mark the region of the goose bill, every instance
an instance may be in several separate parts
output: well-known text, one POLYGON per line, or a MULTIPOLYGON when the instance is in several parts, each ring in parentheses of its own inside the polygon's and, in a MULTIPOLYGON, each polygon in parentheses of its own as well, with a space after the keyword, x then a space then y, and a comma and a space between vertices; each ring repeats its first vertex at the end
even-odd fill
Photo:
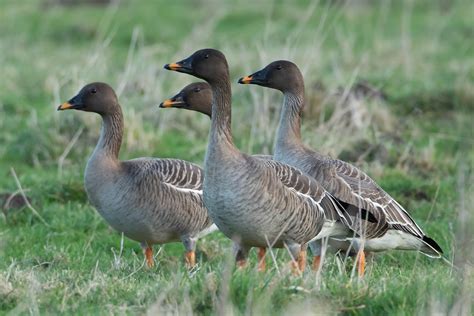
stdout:
POLYGON ((68 102, 64 102, 64 103, 60 105, 57 109, 58 111, 61 110, 65 110, 72 109, 75 107, 70 103, 68 102))
POLYGON ((185 73, 191 73, 192 71, 191 67, 188 66, 189 63, 188 63, 184 61, 181 61, 179 62, 167 64, 163 67, 168 70, 180 72, 185 73))
POLYGON ((240 78, 238 82, 239 83, 244 84, 248 84, 252 83, 252 79, 253 80, 252 76, 247 76, 240 78))
POLYGON ((183 107, 185 104, 186 103, 182 100, 176 100, 174 101, 170 99, 168 99, 164 101, 158 106, 161 108, 173 108, 171 107, 178 108, 183 107))

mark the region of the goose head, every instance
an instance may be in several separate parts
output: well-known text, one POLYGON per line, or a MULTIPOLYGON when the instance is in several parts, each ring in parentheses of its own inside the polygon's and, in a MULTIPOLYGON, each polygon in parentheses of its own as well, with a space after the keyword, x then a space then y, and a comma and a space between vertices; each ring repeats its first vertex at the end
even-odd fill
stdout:
POLYGON ((71 109, 97 113, 102 115, 109 114, 116 112, 119 106, 117 97, 113 89, 108 84, 99 82, 98 82, 88 84, 81 89, 78 94, 66 102, 60 105, 57 110, 69 110, 71 109))
POLYGON ((175 63, 167 64, 163 67, 166 69, 179 72, 186 73, 207 81, 210 82, 224 78, 228 78, 228 65, 225 57, 223 53, 214 49, 202 49, 197 51, 187 58, 175 63))
POLYGON ((284 93, 291 91, 300 90, 303 86, 303 77, 298 67, 292 62, 285 60, 279 60, 271 63, 264 68, 248 76, 239 79, 238 83, 243 84, 254 84, 278 90, 284 93))
POLYGON ((188 85, 185 87, 177 94, 171 98, 164 101, 158 106, 161 108, 178 108, 196 111, 208 115, 209 117, 211 116, 212 96, 212 92, 211 88, 209 84, 205 82, 197 82, 188 85))

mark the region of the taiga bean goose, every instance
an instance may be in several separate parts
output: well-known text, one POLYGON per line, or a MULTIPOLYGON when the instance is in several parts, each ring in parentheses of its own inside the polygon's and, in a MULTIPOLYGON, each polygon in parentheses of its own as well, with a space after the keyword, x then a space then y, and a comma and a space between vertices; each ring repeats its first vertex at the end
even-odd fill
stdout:
MULTIPOLYGON (((162 102, 159 106, 161 108, 175 108, 191 110, 204 114, 211 118, 212 92, 210 85, 206 82, 196 82, 188 85, 174 96, 162 102)), ((265 257, 266 249, 262 247, 258 253, 258 271, 265 271, 265 257)), ((272 159, 271 155, 252 155, 262 159, 272 159)))
POLYGON ((152 245, 177 241, 182 241, 186 250, 186 264, 193 267, 195 263, 195 246, 198 235, 211 231, 213 226, 202 200, 202 184, 203 172, 198 166, 185 161, 173 159, 139 158, 126 161, 117 160, 121 145, 124 125, 122 111, 115 93, 111 87, 105 83, 95 82, 87 85, 73 98, 59 106, 58 110, 67 110, 72 109, 98 113, 102 118, 102 127, 100 137, 95 149, 90 157, 85 170, 85 189, 91 203, 112 227, 129 238, 140 242, 146 256, 148 267, 153 266, 152 245))
POLYGON ((305 103, 303 76, 296 65, 290 61, 280 60, 271 63, 261 70, 249 76, 240 79, 238 83, 249 84, 254 84, 279 90, 284 94, 284 102, 277 134, 274 159, 296 167, 316 179, 336 198, 344 204, 349 213, 353 209, 365 209, 377 218, 377 223, 368 224, 362 220, 358 223, 360 235, 366 238, 356 238, 352 240, 354 245, 360 252, 361 263, 359 273, 363 273, 364 249, 368 251, 379 251, 392 249, 409 250, 418 250, 431 257, 440 257, 442 253, 440 246, 432 239, 426 236, 404 208, 362 171, 349 163, 322 155, 306 147, 301 140, 300 128, 302 110, 305 103))
POLYGON ((231 132, 231 91, 228 66, 225 56, 219 51, 212 49, 204 49, 196 52, 189 57, 179 62, 165 65, 167 69, 189 74, 205 80, 210 84, 212 91, 211 131, 205 160, 203 194, 205 204, 213 221, 226 236, 234 240, 236 260, 239 265, 245 263, 250 247, 264 248, 270 245, 278 248, 287 247, 297 262, 296 266, 300 271, 304 269, 307 242, 334 233, 334 227, 322 231, 325 220, 325 214, 340 214, 341 210, 331 196, 313 179, 302 174, 299 170, 274 161, 256 158, 240 152, 234 145, 231 132))

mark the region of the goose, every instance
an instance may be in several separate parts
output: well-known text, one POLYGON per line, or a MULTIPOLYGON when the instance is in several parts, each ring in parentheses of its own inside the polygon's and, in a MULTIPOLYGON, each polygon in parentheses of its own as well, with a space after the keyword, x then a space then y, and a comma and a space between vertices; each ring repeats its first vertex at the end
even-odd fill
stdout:
POLYGON ((257 247, 261 249, 269 246, 277 248, 287 248, 291 254, 294 271, 303 272, 305 265, 307 243, 331 235, 346 234, 347 226, 335 220, 340 218, 346 221, 351 219, 343 213, 336 200, 322 188, 318 182, 295 168, 273 160, 254 157, 240 152, 234 144, 231 129, 231 90, 227 60, 222 52, 214 49, 201 49, 182 61, 164 65, 165 69, 189 74, 204 80, 210 85, 212 92, 211 128, 205 160, 203 192, 204 202, 214 223, 226 236, 234 241, 235 257, 238 266, 245 265, 250 247, 257 247))
POLYGON ((124 161, 118 159, 124 127, 122 110, 114 91, 107 83, 95 82, 83 87, 76 96, 59 106, 57 110, 78 110, 97 113, 102 117, 102 128, 98 142, 88 161, 85 171, 85 188, 90 202, 107 222, 116 230, 131 239, 140 242, 149 268, 154 266, 152 245, 181 241, 186 249, 185 260, 187 267, 195 266, 195 249, 197 238, 216 229, 207 213, 207 209, 203 206, 202 193, 203 171, 197 165, 181 160, 174 159, 140 158, 124 161))
MULTIPOLYGON (((175 108, 191 110, 201 113, 211 118, 212 108, 211 110, 212 100, 212 91, 210 85, 206 82, 195 82, 186 86, 180 91, 172 97, 160 103, 159 108, 175 108)), ((262 272, 266 270, 265 259, 266 248, 260 248, 258 254, 258 271, 262 272)), ((252 155, 261 159, 272 159, 271 155, 252 155)))
POLYGON ((360 228, 360 236, 348 239, 359 253, 359 275, 364 275, 365 257, 364 251, 376 252, 386 250, 417 250, 428 256, 437 258, 441 257, 443 251, 436 241, 426 235, 406 210, 362 170, 346 162, 323 155, 309 148, 303 144, 300 130, 302 110, 305 103, 303 76, 297 66, 290 61, 279 60, 269 64, 264 68, 248 76, 240 78, 238 82, 242 84, 254 84, 278 90, 284 94, 284 102, 277 132, 274 159, 297 168, 319 181, 325 189, 348 209, 365 209, 377 218, 377 224, 368 224, 363 219, 357 224, 360 228))

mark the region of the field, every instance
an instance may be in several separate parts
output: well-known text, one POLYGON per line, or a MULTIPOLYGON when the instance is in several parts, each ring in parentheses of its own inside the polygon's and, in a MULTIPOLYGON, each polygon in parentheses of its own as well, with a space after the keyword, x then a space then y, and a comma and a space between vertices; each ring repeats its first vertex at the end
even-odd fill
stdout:
POLYGON ((98 3, 73 4, 63 0, 4 1, 0 1, 0 207, 0 314, 185 314, 286 315, 295 314, 414 315, 469 315, 473 312, 474 274, 473 240, 474 92, 474 5, 473 1, 212 1, 200 0, 189 2, 122 0, 107 5, 98 3), (72 111, 56 112, 57 106, 71 97, 87 82, 106 81, 116 89, 125 115, 126 129, 120 157, 124 159, 146 156, 179 158, 202 164, 209 126, 208 118, 190 112, 157 108, 159 103, 196 79, 164 70, 163 64, 176 61, 205 46, 221 49, 228 57, 233 83, 233 129, 235 142, 244 153, 271 153, 282 100, 280 93, 255 86, 239 86, 236 79, 259 69, 275 59, 292 59, 304 71, 308 101, 303 120, 303 138, 313 149, 351 162, 362 168, 407 209, 429 236, 439 242, 444 251, 444 259, 432 259, 413 252, 391 252, 375 254, 368 263, 367 276, 358 280, 351 257, 343 261, 330 253, 320 275, 308 270, 302 277, 292 277, 287 264, 289 257, 285 250, 274 250, 275 261, 268 259, 268 272, 256 272, 256 253, 252 253, 249 267, 243 271, 233 268, 231 242, 218 232, 207 236, 198 242, 198 268, 190 273, 184 268, 182 244, 155 246, 157 266, 147 270, 140 246, 112 230, 88 202, 83 187, 83 169, 99 135, 100 121, 97 115, 72 111), (23 193, 29 198, 29 206, 16 199, 20 207, 8 207, 10 194, 23 193))

